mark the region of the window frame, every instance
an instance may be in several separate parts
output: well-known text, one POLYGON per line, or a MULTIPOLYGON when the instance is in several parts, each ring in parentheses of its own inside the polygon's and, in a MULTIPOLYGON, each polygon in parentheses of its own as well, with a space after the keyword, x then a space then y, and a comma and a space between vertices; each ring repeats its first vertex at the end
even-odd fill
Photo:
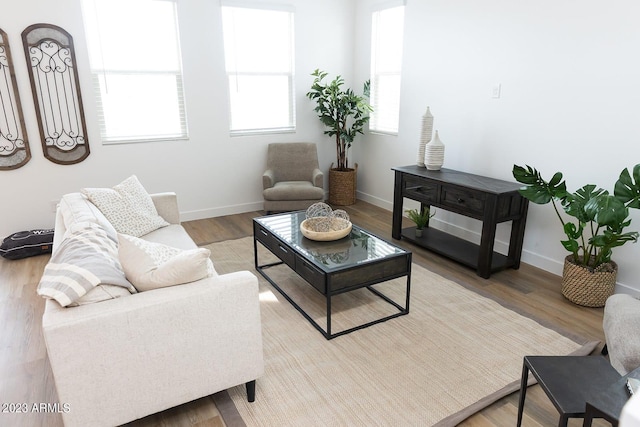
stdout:
MULTIPOLYGON (((222 24, 225 61, 225 71, 228 100, 229 122, 229 132, 231 137, 267 134, 275 134, 296 133, 296 117, 295 54, 295 9, 292 5, 239 0, 221 0, 221 18, 222 24), (263 72, 240 70, 236 67, 232 67, 226 62, 229 55, 225 38, 224 8, 248 9, 257 11, 282 12, 289 14, 289 39, 287 48, 288 52, 288 71, 279 72, 267 71, 263 72), (287 78, 288 116, 289 124, 284 126, 278 125, 269 126, 241 127, 234 128, 234 109, 232 95, 233 80, 241 76, 247 77, 254 76, 281 76, 287 78)), ((239 55, 238 51, 234 51, 232 56, 239 55)))
MULTIPOLYGON (((148 69, 144 70, 134 67, 109 67, 102 56, 102 45, 93 46, 87 36, 87 48, 92 49, 97 48, 100 52, 101 63, 97 64, 92 61, 90 56, 90 67, 93 93, 95 97, 98 124, 103 145, 109 145, 175 141, 189 140, 189 134, 183 66, 182 61, 181 42, 179 25, 178 0, 162 0, 172 4, 173 29, 175 30, 175 59, 177 67, 173 70, 163 69, 148 69), (109 129, 106 124, 105 103, 103 99, 101 80, 125 75, 150 76, 163 76, 175 78, 176 99, 178 104, 171 104, 169 108, 177 110, 177 116, 179 131, 175 133, 154 134, 150 131, 147 135, 137 130, 131 135, 109 135, 109 129)), ((83 17, 86 33, 97 31, 99 44, 105 36, 105 29, 100 27, 105 22, 100 22, 99 15, 96 11, 96 16, 91 16, 85 2, 89 3, 89 0, 83 0, 83 17), (99 26, 96 28, 90 28, 89 19, 99 26)), ((107 28, 106 33, 117 31, 121 32, 122 28, 107 28)), ((95 8, 95 1, 92 1, 92 8, 95 8)), ((163 27, 163 32, 168 30, 163 27)), ((148 1, 152 4, 156 2, 148 1)))
MULTIPOLYGON (((373 110, 369 123, 369 130, 371 133, 397 136, 399 131, 400 105, 401 98, 402 72, 402 59, 400 59, 398 70, 391 72, 387 71, 383 72, 378 72, 377 63, 380 53, 376 41, 381 35, 376 29, 376 15, 388 10, 402 7, 403 16, 401 46, 398 47, 403 51, 404 37, 404 15, 406 12, 406 0, 391 0, 375 5, 371 12, 371 47, 370 70, 371 92, 371 103, 373 110), (397 101, 397 108, 394 113, 395 117, 395 124, 393 128, 384 127, 380 127, 379 123, 382 119, 377 117, 378 107, 379 101, 378 96, 379 76, 393 77, 397 76, 399 81, 398 88, 394 101, 397 101)), ((387 120, 389 116, 385 116, 387 120)))

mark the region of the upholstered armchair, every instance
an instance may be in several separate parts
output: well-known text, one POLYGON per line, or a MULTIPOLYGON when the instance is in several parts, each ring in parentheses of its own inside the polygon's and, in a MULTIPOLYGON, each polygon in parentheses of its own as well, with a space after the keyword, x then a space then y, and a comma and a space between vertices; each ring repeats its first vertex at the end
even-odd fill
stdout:
POLYGON ((308 208, 311 204, 324 201, 323 173, 319 168, 317 149, 315 143, 273 143, 268 145, 267 162, 267 169, 263 175, 263 187, 264 209, 268 213, 275 211, 303 210, 308 208))
POLYGON ((640 366, 640 300, 633 297, 627 294, 614 294, 608 298, 605 304, 603 320, 603 328, 605 335, 607 348, 611 364, 621 375, 625 375, 640 366))

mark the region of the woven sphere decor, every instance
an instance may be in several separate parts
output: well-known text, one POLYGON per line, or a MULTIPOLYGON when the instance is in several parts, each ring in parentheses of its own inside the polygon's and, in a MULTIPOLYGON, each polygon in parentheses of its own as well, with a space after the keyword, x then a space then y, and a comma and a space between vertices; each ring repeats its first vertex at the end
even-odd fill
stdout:
POLYGON ((612 261, 601 265, 595 270, 582 266, 573 263, 573 256, 570 255, 565 258, 562 280, 562 292, 563 296, 572 302, 579 305, 589 307, 603 307, 608 297, 612 295, 614 291, 616 280, 618 267, 616 263, 612 261))
POLYGON ((345 237, 350 233, 352 226, 348 213, 339 209, 334 211, 330 206, 324 203, 315 203, 308 208, 306 212, 306 218, 300 225, 300 229, 303 235, 311 240, 322 241, 331 241, 340 239, 345 237))

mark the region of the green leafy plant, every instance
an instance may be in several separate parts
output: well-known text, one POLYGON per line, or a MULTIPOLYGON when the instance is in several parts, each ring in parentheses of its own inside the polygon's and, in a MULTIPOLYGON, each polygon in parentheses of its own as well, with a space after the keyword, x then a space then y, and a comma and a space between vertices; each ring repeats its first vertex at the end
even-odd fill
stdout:
POLYGON ((536 204, 546 204, 551 202, 560 221, 567 239, 561 241, 564 248, 571 253, 575 264, 594 269, 605 263, 610 262, 613 248, 638 240, 639 233, 634 231, 627 232, 623 230, 630 225, 629 208, 640 208, 640 163, 633 168, 632 175, 627 168, 623 169, 614 187, 614 195, 592 184, 585 185, 572 193, 568 193, 562 173, 556 172, 549 181, 544 180, 537 170, 529 166, 524 167, 513 165, 513 177, 526 186, 519 190, 521 195, 536 204), (573 219, 565 220, 561 214, 558 204, 573 219))
POLYGON ((324 80, 328 73, 316 69, 311 75, 315 77, 311 89, 306 95, 309 99, 317 101, 315 109, 321 121, 328 129, 323 132, 327 135, 336 137, 337 169, 343 171, 349 168, 347 151, 358 133, 363 134, 363 128, 369 120, 369 113, 373 110, 367 101, 370 94, 370 81, 364 83, 363 96, 357 95, 350 89, 343 90, 344 79, 339 75, 329 83, 325 83, 324 80))
POLYGON ((405 212, 411 221, 412 220, 416 225, 416 229, 422 230, 428 223, 430 218, 434 216, 436 212, 430 213, 430 209, 426 208, 422 211, 415 209, 411 209, 405 210, 405 212))

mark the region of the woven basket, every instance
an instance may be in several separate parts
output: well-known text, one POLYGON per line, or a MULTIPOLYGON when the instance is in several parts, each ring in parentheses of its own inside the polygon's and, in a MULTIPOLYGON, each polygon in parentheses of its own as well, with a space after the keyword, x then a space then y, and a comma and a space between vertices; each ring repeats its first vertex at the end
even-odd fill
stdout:
POLYGON ((334 205, 345 206, 354 204, 356 200, 357 169, 359 165, 355 164, 355 168, 346 171, 342 171, 330 168, 329 173, 329 195, 328 200, 330 204, 334 205))
POLYGON ((562 293, 564 297, 578 305, 589 307, 603 307, 608 297, 612 295, 615 287, 618 267, 616 263, 611 261, 598 267, 598 269, 594 270, 573 263, 573 255, 565 257, 562 282, 562 293))

